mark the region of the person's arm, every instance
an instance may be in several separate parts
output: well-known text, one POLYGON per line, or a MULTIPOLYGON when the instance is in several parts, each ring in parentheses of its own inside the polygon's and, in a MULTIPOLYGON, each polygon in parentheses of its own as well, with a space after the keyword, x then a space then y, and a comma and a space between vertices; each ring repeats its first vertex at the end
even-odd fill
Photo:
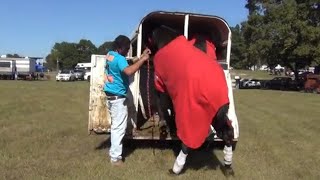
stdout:
POLYGON ((135 63, 134 64, 127 67, 122 71, 127 75, 130 76, 136 72, 138 69, 139 71, 139 69, 147 59, 146 59, 142 57, 141 56, 140 60, 139 60, 135 63))
POLYGON ((145 49, 143 53, 139 59, 140 60, 136 60, 136 62, 134 64, 127 67, 122 71, 127 75, 130 76, 136 72, 141 67, 145 61, 149 60, 150 49, 149 51, 149 49, 145 49))
POLYGON ((139 57, 135 56, 137 57, 132 57, 134 58, 130 59, 133 63, 133 64, 136 63, 139 59, 139 57))

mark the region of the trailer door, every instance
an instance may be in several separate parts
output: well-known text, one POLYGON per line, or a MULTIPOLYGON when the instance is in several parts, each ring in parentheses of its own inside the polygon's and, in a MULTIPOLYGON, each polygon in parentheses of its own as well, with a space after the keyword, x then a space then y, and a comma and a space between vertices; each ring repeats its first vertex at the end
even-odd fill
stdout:
MULTIPOLYGON (((106 96, 103 90, 104 84, 105 59, 105 55, 92 55, 91 60, 91 65, 90 88, 89 109, 88 130, 90 134, 93 131, 97 133, 107 133, 110 131, 111 121, 110 115, 107 108, 106 101, 106 96)), ((129 117, 128 121, 130 124, 136 122, 136 116, 137 112, 136 110, 138 106, 138 98, 137 94, 138 94, 139 87, 137 79, 139 75, 137 73, 128 79, 130 84, 129 89, 127 96, 127 100, 128 98, 127 105, 128 105, 129 117)))
POLYGON ((105 59, 105 55, 92 55, 91 58, 91 67, 90 86, 89 109, 89 114, 88 131, 91 132, 93 131, 97 133, 102 133, 107 132, 111 125, 111 121, 110 116, 107 110, 106 103, 106 97, 104 91, 103 93, 104 81, 104 73, 105 59))

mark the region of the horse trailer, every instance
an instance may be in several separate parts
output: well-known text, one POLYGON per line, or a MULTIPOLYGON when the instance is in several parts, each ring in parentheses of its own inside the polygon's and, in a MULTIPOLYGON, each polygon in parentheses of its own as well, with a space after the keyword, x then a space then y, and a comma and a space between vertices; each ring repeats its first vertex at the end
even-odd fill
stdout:
POLYGON ((16 71, 16 61, 14 60, 1 60, 0 63, 0 79, 6 79, 13 80, 15 79, 16 71))
POLYGON ((18 78, 26 79, 26 77, 30 76, 34 76, 34 74, 36 71, 36 59, 28 58, 0 58, 0 62, 11 61, 15 61, 16 71, 16 72, 18 78))
MULTIPOLYGON (((180 31, 181 34, 188 38, 195 33, 201 33, 202 30, 209 30, 217 49, 217 59, 224 71, 228 87, 228 93, 230 104, 228 116, 231 121, 234 128, 234 141, 237 142, 239 137, 239 127, 235 107, 230 69, 231 39, 231 31, 226 21, 220 17, 216 16, 190 13, 186 12, 174 12, 156 11, 148 14, 143 18, 136 29, 135 29, 131 38, 131 47, 128 54, 127 59, 137 56, 140 56, 145 45, 146 39, 146 32, 152 27, 159 25, 165 25, 180 31)), ((157 122, 156 116, 148 117, 148 106, 147 95, 145 94, 146 88, 145 83, 147 70, 146 65, 129 78, 130 82, 128 97, 129 103, 128 107, 129 113, 128 127, 138 127, 139 130, 135 136, 125 136, 126 138, 137 139, 157 140, 162 139, 166 140, 177 139, 169 134, 165 136, 161 135, 157 122)), ((105 55, 94 55, 91 56, 91 62, 92 66, 91 70, 90 85, 89 115, 88 122, 88 133, 91 134, 93 132, 97 134, 102 133, 108 133, 111 125, 111 121, 106 104, 106 97, 103 91, 104 83, 104 75, 105 55)), ((216 141, 223 141, 215 135, 212 140, 216 141)))

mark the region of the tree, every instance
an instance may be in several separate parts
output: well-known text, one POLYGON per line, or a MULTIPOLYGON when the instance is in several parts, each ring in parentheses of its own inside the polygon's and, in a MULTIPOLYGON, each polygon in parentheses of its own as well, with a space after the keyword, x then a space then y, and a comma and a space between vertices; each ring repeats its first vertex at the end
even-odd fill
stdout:
POLYGON ((257 65, 259 66, 267 62, 267 57, 268 47, 272 44, 269 39, 265 39, 263 36, 264 32, 264 25, 263 20, 261 15, 257 14, 250 15, 248 21, 243 23, 243 28, 242 32, 246 49, 246 62, 247 66, 251 67, 252 66, 257 65))
POLYGON ((249 11, 251 11, 244 29, 244 36, 245 40, 248 45, 248 58, 258 58, 262 61, 267 62, 269 66, 273 66, 279 63, 280 64, 289 67, 295 71, 296 78, 298 75, 298 69, 319 61, 320 53, 319 42, 320 44, 320 32, 318 11, 314 11, 318 8, 312 0, 260 0, 248 1, 247 7, 250 7, 249 11))
POLYGON ((110 50, 112 49, 112 45, 113 41, 107 41, 100 46, 99 47, 97 53, 98 51, 98 54, 104 55, 105 54, 110 50))
POLYGON ((77 44, 75 43, 61 42, 63 43, 56 43, 51 51, 50 55, 47 57, 49 58, 47 62, 50 64, 54 64, 56 67, 58 61, 60 62, 59 66, 62 68, 68 68, 66 69, 72 68, 78 63, 80 58, 77 47, 77 44))
POLYGON ((56 69, 57 65, 57 62, 59 62, 59 67, 62 68, 69 69, 73 69, 76 65, 77 63, 86 62, 90 62, 91 60, 91 55, 97 53, 97 48, 90 40, 82 39, 77 43, 71 43, 67 42, 55 43, 55 44, 52 49, 51 52, 46 58, 48 65, 48 67, 52 69, 56 69))
POLYGON ((6 56, 9 58, 21 58, 21 56, 17 54, 7 54, 6 56))
POLYGON ((236 69, 248 68, 247 63, 246 49, 246 45, 243 37, 242 30, 239 24, 234 27, 231 27, 232 35, 232 41, 231 56, 231 60, 230 62, 232 67, 236 69))
POLYGON ((77 61, 82 62, 90 62, 91 60, 91 56, 92 54, 96 54, 97 53, 97 49, 95 45, 89 40, 81 39, 77 45, 78 55, 79 53, 79 60, 77 61))
POLYGON ((48 55, 47 55, 45 59, 46 59, 46 64, 44 66, 51 70, 55 69, 56 71, 56 60, 55 62, 51 54, 50 54, 48 55))

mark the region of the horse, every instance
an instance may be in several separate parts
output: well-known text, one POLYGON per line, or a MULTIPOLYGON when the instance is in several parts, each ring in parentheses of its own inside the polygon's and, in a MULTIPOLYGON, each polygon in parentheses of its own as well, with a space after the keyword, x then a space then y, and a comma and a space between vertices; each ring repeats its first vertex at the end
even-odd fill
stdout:
POLYGON ((177 134, 182 142, 180 151, 174 163, 172 170, 173 174, 180 174, 184 167, 188 155, 191 151, 200 147, 208 136, 212 133, 214 128, 216 135, 225 142, 224 155, 224 164, 230 174, 234 173, 231 167, 232 161, 232 142, 234 137, 232 124, 227 115, 229 108, 228 89, 222 68, 218 63, 210 58, 208 53, 208 40, 199 36, 195 37, 195 41, 191 42, 174 30, 165 26, 161 26, 154 29, 148 39, 148 48, 151 49, 153 55, 154 73, 155 77, 154 80, 157 97, 156 101, 159 109, 160 120, 164 120, 166 111, 161 108, 161 100, 166 99, 171 99, 175 115, 175 123, 177 126, 177 134), (213 86, 207 85, 212 89, 207 90, 207 86, 203 82, 212 83, 219 82, 213 86), (198 126, 200 131, 189 132, 187 131, 198 126), (202 68, 208 68, 213 71, 202 73, 202 68), (176 90, 186 87, 186 92, 176 90), (193 96, 199 92, 199 98, 193 96), (189 128, 181 125, 185 123, 189 128), (195 93, 193 89, 200 90, 195 93), (197 136, 193 138, 193 132, 197 136), (197 57, 192 57, 193 53, 197 57), (186 122, 188 117, 190 121, 186 122))

